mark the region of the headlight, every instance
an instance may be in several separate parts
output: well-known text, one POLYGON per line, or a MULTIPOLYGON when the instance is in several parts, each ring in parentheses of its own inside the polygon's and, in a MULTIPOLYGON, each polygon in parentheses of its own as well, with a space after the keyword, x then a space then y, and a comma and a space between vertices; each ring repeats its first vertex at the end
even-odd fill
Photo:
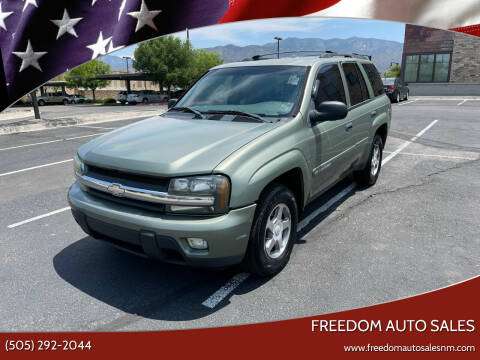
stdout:
POLYGON ((83 162, 78 156, 79 155, 75 155, 74 159, 74 163, 73 165, 75 174, 82 175, 86 173, 87 169, 86 165, 83 162))
POLYGON ((210 176, 201 176, 181 178, 176 178, 171 180, 169 185, 168 192, 169 195, 200 197, 212 197, 215 199, 213 206, 194 206, 166 205, 166 212, 176 213, 197 214, 218 214, 227 212, 230 190, 230 183, 227 177, 220 175, 212 175, 210 176))

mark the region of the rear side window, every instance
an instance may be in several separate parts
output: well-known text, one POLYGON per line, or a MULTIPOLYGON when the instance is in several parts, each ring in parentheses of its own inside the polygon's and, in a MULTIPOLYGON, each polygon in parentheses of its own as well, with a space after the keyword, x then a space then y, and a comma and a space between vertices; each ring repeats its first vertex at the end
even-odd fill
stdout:
POLYGON ((328 65, 321 68, 317 75, 318 85, 317 93, 315 99, 315 105, 316 107, 321 103, 325 101, 339 101, 343 103, 346 103, 345 91, 339 68, 336 64, 334 65, 328 65))
POLYGON ((383 94, 384 93, 384 89, 383 84, 377 69, 376 68, 373 64, 364 64, 366 63, 362 64, 362 65, 369 79, 375 96, 378 96, 383 94))
POLYGON ((359 70, 358 66, 354 63, 343 63, 342 65, 347 81, 347 85, 349 89, 350 95, 351 106, 361 103, 369 98, 365 81, 359 70))

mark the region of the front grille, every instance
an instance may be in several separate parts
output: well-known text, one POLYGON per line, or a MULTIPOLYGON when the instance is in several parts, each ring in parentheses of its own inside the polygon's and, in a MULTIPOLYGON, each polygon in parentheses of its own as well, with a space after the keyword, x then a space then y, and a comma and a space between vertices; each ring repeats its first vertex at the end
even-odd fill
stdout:
MULTIPOLYGON (((159 178, 151 176, 134 174, 115 170, 101 168, 89 165, 86 175, 96 179, 131 187, 161 192, 167 192, 168 190, 169 179, 163 178, 159 178)), ((88 194, 126 206, 132 206, 159 213, 165 212, 165 205, 149 202, 113 196, 112 194, 88 188, 88 194)))
POLYGON ((92 177, 92 178, 110 182, 141 189, 144 189, 162 192, 167 192, 169 183, 169 179, 156 177, 152 176, 135 174, 111 169, 106 169, 88 165, 88 170, 86 175, 92 177))

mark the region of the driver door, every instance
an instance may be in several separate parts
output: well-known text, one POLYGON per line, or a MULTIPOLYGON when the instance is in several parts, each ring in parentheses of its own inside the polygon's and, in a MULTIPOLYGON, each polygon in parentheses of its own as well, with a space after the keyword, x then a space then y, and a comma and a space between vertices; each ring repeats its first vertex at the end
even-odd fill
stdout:
MULTIPOLYGON (((349 167, 348 158, 345 154, 352 145, 354 141, 351 132, 351 126, 352 120, 350 112, 345 119, 330 121, 321 121, 312 125, 312 130, 315 136, 316 153, 315 160, 315 166, 312 173, 312 191, 313 195, 319 194, 338 180, 343 174, 345 169, 349 167)), ((318 107, 319 104, 325 101, 338 101, 347 104, 346 92, 344 84, 338 64, 323 65, 318 71, 313 92, 313 96, 312 107, 318 107)))

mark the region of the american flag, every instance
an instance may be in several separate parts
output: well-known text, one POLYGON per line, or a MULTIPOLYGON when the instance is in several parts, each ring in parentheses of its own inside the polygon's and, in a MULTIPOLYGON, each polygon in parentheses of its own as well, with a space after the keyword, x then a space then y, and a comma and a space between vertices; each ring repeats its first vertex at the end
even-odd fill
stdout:
MULTIPOLYGON (((465 3, 479 0, 462 0, 462 6, 451 0, 305 0, 301 1, 283 0, 129 0, 0 0, 0 111, 37 87, 68 70, 97 57, 141 41, 186 29, 234 21, 273 17, 300 16, 314 13, 330 15, 343 4, 342 16, 392 19, 407 22, 415 22, 414 16, 408 7, 417 7, 421 15, 429 14, 435 17, 435 1, 450 2, 449 16, 453 18, 457 14, 480 15, 472 3, 471 12, 465 12, 465 3), (403 17, 398 18, 399 11, 378 13, 389 3, 404 8, 403 17), (429 3, 430 7, 418 7, 422 3, 429 3)), ((480 26, 474 25, 456 30, 480 35, 480 26)), ((478 24, 470 18, 465 21, 454 23, 460 25, 478 24)))

